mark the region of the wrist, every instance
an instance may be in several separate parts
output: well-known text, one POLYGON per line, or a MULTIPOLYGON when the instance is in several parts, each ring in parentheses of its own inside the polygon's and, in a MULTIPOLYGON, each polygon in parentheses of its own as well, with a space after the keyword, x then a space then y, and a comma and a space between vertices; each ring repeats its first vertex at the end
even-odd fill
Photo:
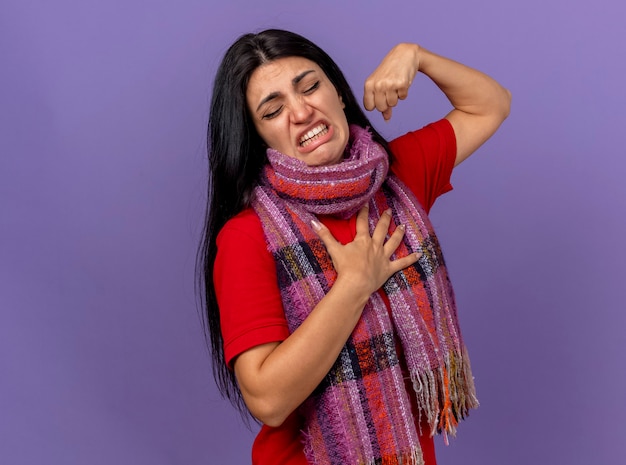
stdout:
POLYGON ((404 42, 396 45, 395 49, 396 49, 400 56, 405 56, 409 58, 414 70, 414 74, 420 71, 421 63, 421 57, 423 49, 419 44, 413 43, 404 42))
POLYGON ((433 53, 423 47, 419 46, 419 50, 417 52, 417 56, 416 60, 417 60, 418 71, 427 76, 429 76, 429 69, 432 63, 433 53))
POLYGON ((345 273, 340 273, 332 287, 331 292, 334 292, 338 298, 342 301, 344 305, 353 306, 360 312, 367 302, 372 293, 366 283, 362 280, 345 273))

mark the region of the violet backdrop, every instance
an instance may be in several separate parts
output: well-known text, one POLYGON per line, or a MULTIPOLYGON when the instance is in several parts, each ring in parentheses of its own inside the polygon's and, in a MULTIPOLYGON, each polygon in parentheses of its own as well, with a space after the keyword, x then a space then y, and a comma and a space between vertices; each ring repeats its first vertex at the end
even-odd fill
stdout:
MULTIPOLYGON (((490 73, 513 92, 513 111, 499 133, 453 174, 454 191, 441 198, 432 211, 456 289, 464 332, 472 357, 481 406, 460 429, 449 448, 437 441, 440 465, 619 464, 626 455, 623 424, 626 411, 625 213, 624 158, 626 6, 617 0, 437 1, 230 1, 54 1, 3 0, 0 21, 0 464, 151 464, 248 464, 252 436, 232 408, 217 395, 196 310, 194 260, 202 222, 206 179, 205 132, 212 79, 225 48, 242 33, 269 27, 287 28, 306 35, 327 50, 341 66, 360 97, 364 79, 395 42, 411 41, 490 73)), ((388 124, 377 114, 371 120, 391 138, 445 115, 449 105, 430 82, 419 78, 388 124)))

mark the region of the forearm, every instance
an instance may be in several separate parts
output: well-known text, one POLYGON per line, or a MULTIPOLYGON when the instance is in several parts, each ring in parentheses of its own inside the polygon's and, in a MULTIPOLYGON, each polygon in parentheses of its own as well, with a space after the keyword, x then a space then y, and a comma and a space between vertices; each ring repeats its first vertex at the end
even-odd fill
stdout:
POLYGON ((313 392, 332 367, 355 326, 370 294, 354 292, 349 283, 342 281, 340 277, 329 292, 319 303, 298 329, 281 343, 258 347, 259 352, 255 354, 253 349, 236 361, 235 368, 246 403, 254 415, 264 423, 273 426, 278 426, 313 392))
POLYGON ((402 44, 415 49, 416 65, 419 71, 429 77, 442 91, 455 109, 470 115, 483 116, 490 116, 501 121, 505 119, 510 109, 510 93, 495 80, 482 72, 447 58, 443 57, 414 44, 402 44))
POLYGON ((235 364, 235 369, 244 399, 254 415, 269 426, 277 426, 310 395, 330 370, 357 323, 370 296, 375 292, 396 272, 416 262, 420 254, 414 253, 392 260, 391 256, 402 241, 404 227, 400 224, 388 237, 391 218, 391 209, 382 214, 371 236, 369 231, 368 208, 367 204, 359 210, 356 220, 356 234, 353 242, 343 245, 334 238, 327 227, 316 221, 311 222, 332 259, 338 277, 329 292, 324 296, 305 320, 284 342, 262 345, 241 354, 235 364))

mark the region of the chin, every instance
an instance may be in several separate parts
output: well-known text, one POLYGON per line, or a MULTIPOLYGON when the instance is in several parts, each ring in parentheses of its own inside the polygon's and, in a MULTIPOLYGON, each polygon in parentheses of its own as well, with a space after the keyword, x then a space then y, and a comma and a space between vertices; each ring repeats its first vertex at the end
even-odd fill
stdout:
POLYGON ((334 165, 340 163, 343 159, 342 155, 339 157, 330 157, 318 158, 315 160, 305 160, 305 162, 309 166, 329 166, 334 165))
POLYGON ((344 158, 345 148, 338 153, 336 152, 332 154, 324 154, 316 158, 315 166, 328 166, 338 164, 342 162, 344 158))

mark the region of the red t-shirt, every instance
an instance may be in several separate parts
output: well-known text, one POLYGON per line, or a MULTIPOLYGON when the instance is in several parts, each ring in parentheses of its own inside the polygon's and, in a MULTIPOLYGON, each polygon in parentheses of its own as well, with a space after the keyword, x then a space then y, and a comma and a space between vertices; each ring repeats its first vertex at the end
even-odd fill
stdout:
MULTIPOLYGON (((268 250, 261 223, 255 212, 250 208, 241 212, 226 223, 217 238, 218 251, 214 267, 214 282, 219 307, 226 362, 231 366, 236 356, 258 345, 286 340, 289 333, 278 286, 274 259, 268 250)), ((394 156, 391 169, 413 192, 428 212, 438 196, 452 189, 450 178, 456 155, 456 141, 452 127, 447 120, 443 119, 416 131, 410 132, 389 143, 394 156)), ((264 425, 255 440, 252 451, 252 465, 308 465, 304 456, 300 433, 302 426, 302 420, 295 411, 280 427, 273 428, 264 425)), ((344 244, 353 240, 356 233, 356 216, 346 220, 330 217, 319 217, 320 221, 326 225, 337 240, 344 244)), ((435 465, 434 443, 431 437, 419 436, 426 465, 435 465)))

